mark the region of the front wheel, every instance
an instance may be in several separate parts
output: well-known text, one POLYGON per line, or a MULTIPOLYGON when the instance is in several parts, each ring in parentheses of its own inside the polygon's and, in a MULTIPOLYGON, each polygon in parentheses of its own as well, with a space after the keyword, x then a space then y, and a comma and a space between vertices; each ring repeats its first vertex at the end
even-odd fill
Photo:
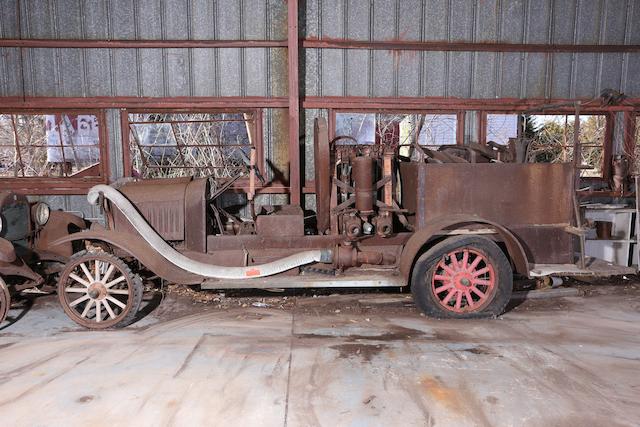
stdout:
POLYGON ((80 325, 92 329, 104 329, 112 327, 124 327, 133 321, 142 301, 143 291, 142 281, 138 275, 134 275, 124 261, 110 254, 103 252, 92 252, 82 251, 72 257, 65 267, 60 276, 57 289, 60 302, 66 314, 74 321, 80 325))
POLYGON ((411 281, 411 287, 415 302, 426 315, 437 318, 468 318, 495 317, 502 314, 511 297, 513 284, 513 275, 510 263, 500 248, 492 241, 484 237, 472 236, 455 236, 447 239, 437 244, 421 256, 415 263, 411 281))
POLYGON ((2 324, 6 318, 7 315, 10 308, 11 300, 9 291, 7 286, 1 276, 0 278, 0 324, 2 324))

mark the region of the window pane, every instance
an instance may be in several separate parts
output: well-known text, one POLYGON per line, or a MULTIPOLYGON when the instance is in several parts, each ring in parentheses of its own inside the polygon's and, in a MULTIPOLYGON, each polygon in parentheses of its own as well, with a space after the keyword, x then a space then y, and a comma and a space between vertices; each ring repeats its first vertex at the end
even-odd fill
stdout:
MULTIPOLYGON (((349 136, 355 139, 360 144, 371 144, 375 143, 376 133, 376 121, 375 114, 351 113, 336 113, 336 136, 349 136)), ((339 140, 338 143, 349 144, 347 143, 354 143, 347 140, 339 140)))
MULTIPOLYGON (((573 162, 574 124, 574 115, 536 115, 527 120, 527 132, 532 141, 529 151, 530 161, 543 162, 573 162)), ((581 166, 590 168, 581 170, 581 177, 602 177, 604 142, 606 127, 606 117, 602 115, 581 115, 579 140, 581 144, 581 166)))
POLYGON ((146 114, 129 114, 130 128, 130 152, 134 176, 149 178, 158 177, 167 178, 191 176, 201 177, 212 176, 217 178, 232 177, 245 169, 250 153, 254 123, 252 113, 184 114, 146 114))
MULTIPOLYGON (((361 144, 410 145, 416 141, 421 145, 436 148, 441 145, 456 144, 457 115, 453 114, 412 114, 402 113, 394 114, 336 113, 336 135, 346 135, 355 138, 361 144)), ((341 143, 349 143, 347 140, 341 143)))
POLYGON ((97 116, 89 114, 60 114, 42 115, 32 114, 0 115, 0 177, 82 177, 99 176, 100 150, 99 127, 97 116))
POLYGON ((486 142, 492 141, 499 144, 504 145, 508 144, 509 138, 516 138, 518 135, 518 115, 510 114, 487 114, 487 119, 486 123, 487 127, 486 138, 486 142))

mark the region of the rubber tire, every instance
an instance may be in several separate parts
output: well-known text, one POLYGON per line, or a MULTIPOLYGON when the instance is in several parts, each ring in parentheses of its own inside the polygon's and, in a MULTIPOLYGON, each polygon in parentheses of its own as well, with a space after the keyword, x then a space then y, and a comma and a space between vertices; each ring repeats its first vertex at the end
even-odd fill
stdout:
POLYGON ((88 329, 94 329, 99 330, 113 328, 121 328, 130 325, 135 319, 140 307, 143 297, 144 289, 142 280, 138 274, 134 274, 126 263, 119 258, 111 254, 101 251, 100 256, 108 259, 126 274, 131 280, 133 292, 132 305, 128 313, 118 322, 114 324, 106 326, 101 325, 96 327, 97 322, 93 322, 92 326, 79 322, 69 311, 74 309, 68 307, 64 299, 64 291, 65 283, 63 283, 62 278, 67 276, 67 270, 69 265, 74 264, 80 259, 84 258, 91 259, 91 257, 97 255, 93 252, 83 250, 73 255, 69 260, 63 271, 60 273, 57 287, 57 291, 60 303, 63 309, 69 318, 78 324, 88 329))
POLYGON ((477 236, 453 236, 435 245, 418 258, 414 265, 411 281, 411 289, 414 301, 424 314, 430 317, 445 319, 494 318, 502 314, 511 297, 513 289, 513 272, 509 261, 500 248, 492 241, 486 238, 477 236), (465 247, 482 252, 493 265, 497 280, 497 288, 492 301, 479 312, 458 313, 444 309, 436 299, 431 289, 431 278, 436 265, 443 256, 455 250, 465 247))
POLYGON ((10 308, 11 303, 11 299, 9 291, 7 286, 1 276, 0 279, 0 324, 2 324, 6 318, 7 315, 10 308))

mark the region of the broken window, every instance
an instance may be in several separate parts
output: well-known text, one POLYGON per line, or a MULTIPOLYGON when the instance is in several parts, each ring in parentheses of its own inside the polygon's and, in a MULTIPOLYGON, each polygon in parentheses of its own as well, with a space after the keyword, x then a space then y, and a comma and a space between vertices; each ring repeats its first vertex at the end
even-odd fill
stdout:
MULTIPOLYGON (((574 124, 575 119, 574 115, 535 115, 528 117, 525 121, 526 132, 532 140, 529 150, 529 161, 554 163, 561 162, 573 162, 574 124)), ((580 115, 579 141, 581 145, 581 177, 603 177, 603 161, 605 137, 607 126, 607 119, 605 115, 580 115)))
POLYGON ((58 112, 43 114, 0 114, 0 178, 13 179, 60 178, 68 179, 79 178, 95 178, 103 176, 101 165, 102 145, 102 135, 100 131, 100 115, 89 113, 77 113, 58 112))
POLYGON ((224 113, 132 113, 128 115, 130 132, 129 143, 130 160, 133 176, 148 178, 170 178, 190 176, 224 178, 233 177, 246 170, 249 162, 251 146, 255 146, 255 112, 226 112, 224 113))
POLYGON ((401 113, 395 114, 383 113, 336 113, 336 136, 349 136, 353 138, 360 144, 375 144, 408 146, 414 143, 431 148, 437 149, 439 146, 456 144, 457 114, 417 114, 401 113))

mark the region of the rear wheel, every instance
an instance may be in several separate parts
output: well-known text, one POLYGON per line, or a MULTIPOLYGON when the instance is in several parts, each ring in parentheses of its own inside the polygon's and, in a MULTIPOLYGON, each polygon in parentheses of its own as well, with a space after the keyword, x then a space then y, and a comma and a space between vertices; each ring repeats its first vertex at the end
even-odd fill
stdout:
POLYGON ((65 267, 60 276, 57 289, 60 302, 66 314, 74 321, 82 326, 92 329, 104 329, 112 327, 124 327, 133 321, 141 303, 143 294, 143 286, 140 277, 132 273, 130 269, 124 261, 110 254, 103 252, 92 252, 82 251, 72 257, 65 267))
POLYGON ((10 295, 8 288, 1 276, 0 278, 0 324, 5 320, 9 310, 11 302, 10 295))
POLYGON ((411 283, 411 287, 415 302, 426 315, 438 318, 465 318, 494 317, 502 314, 511 296, 513 284, 513 275, 510 263, 500 248, 491 240, 476 236, 456 236, 439 243, 422 255, 415 263, 411 283))

